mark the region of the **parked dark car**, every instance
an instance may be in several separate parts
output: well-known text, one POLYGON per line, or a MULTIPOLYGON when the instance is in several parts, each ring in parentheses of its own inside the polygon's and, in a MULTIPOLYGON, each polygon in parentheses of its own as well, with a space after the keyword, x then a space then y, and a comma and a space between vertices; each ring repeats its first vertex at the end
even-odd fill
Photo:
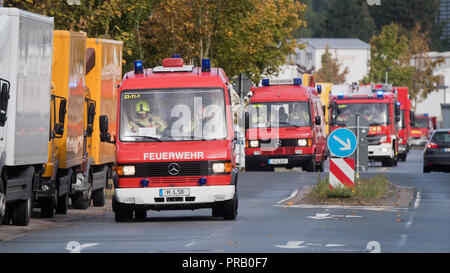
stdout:
POLYGON ((428 173, 434 171, 450 171, 450 129, 438 129, 440 130, 435 130, 430 139, 427 143, 423 155, 423 172, 428 173))

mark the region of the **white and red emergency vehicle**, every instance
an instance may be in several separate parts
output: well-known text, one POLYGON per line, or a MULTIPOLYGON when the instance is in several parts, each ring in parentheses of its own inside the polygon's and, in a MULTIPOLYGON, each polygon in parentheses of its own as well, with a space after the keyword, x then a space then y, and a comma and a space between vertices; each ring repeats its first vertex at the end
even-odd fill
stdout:
POLYGON ((302 79, 262 79, 262 87, 252 87, 253 94, 250 100, 249 110, 246 116, 246 146, 245 153, 246 171, 266 170, 273 171, 275 167, 300 167, 304 170, 311 172, 323 170, 324 162, 326 158, 326 139, 324 123, 325 121, 320 96, 321 87, 316 88, 302 86, 302 79))
POLYGON ((116 166, 113 175, 114 186, 113 209, 115 213, 115 220, 119 222, 130 220, 133 216, 138 219, 145 218, 147 210, 169 210, 211 208, 213 216, 231 220, 236 219, 238 206, 238 196, 236 187, 238 179, 235 158, 235 144, 229 84, 227 77, 222 68, 211 68, 209 59, 202 59, 202 68, 184 64, 183 59, 176 56, 162 60, 164 65, 149 69, 144 69, 141 61, 136 61, 135 70, 125 74, 119 90, 117 133, 111 141, 108 131, 107 116, 100 116, 101 137, 103 141, 116 143, 116 166))
POLYGON ((397 102, 397 95, 392 88, 392 86, 376 84, 378 85, 373 85, 357 86, 353 85, 333 86, 330 98, 329 108, 331 108, 330 115, 330 132, 337 128, 346 126, 346 120, 353 116, 359 115, 368 121, 370 128, 366 140, 368 143, 368 153, 369 160, 376 161, 381 161, 383 166, 396 166, 398 161, 398 123, 400 120, 400 106, 397 102))

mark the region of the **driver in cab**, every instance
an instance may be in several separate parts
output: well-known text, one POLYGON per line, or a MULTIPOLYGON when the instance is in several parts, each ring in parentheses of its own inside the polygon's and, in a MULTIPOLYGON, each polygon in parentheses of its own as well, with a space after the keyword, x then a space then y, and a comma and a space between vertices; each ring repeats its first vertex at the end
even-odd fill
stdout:
POLYGON ((143 100, 141 100, 136 103, 136 118, 129 121, 130 130, 133 132, 138 132, 138 128, 156 128, 156 132, 162 133, 166 129, 167 125, 164 121, 150 113, 150 108, 148 102, 143 100))

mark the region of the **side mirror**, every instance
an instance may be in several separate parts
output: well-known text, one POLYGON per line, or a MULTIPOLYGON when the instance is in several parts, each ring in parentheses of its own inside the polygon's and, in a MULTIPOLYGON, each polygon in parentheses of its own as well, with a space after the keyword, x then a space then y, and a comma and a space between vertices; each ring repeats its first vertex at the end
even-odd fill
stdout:
POLYGON ((64 134, 64 124, 59 123, 55 124, 54 132, 56 134, 54 135, 61 136, 64 134))
POLYGON ((321 125, 321 120, 320 116, 316 116, 315 119, 315 125, 321 125))
POLYGON ((7 119, 6 111, 7 112, 8 103, 10 96, 9 92, 10 88, 10 86, 9 81, 8 83, 4 83, 1 85, 0 102, 0 127, 4 127, 7 119))
POLYGON ((64 124, 65 123, 66 107, 67 101, 64 99, 60 101, 59 112, 59 122, 60 124, 64 124))
POLYGON ((111 137, 111 136, 109 132, 108 131, 108 117, 107 115, 103 115, 99 117, 100 136, 100 141, 102 142, 115 143, 110 141, 111 137))
POLYGON ((249 113, 247 112, 246 111, 244 115, 245 123, 245 130, 246 132, 249 128, 249 113))
POLYGON ((317 91, 320 95, 322 92, 322 86, 321 85, 317 85, 317 91))
POLYGON ((1 87, 1 93, 0 106, 1 110, 5 111, 5 112, 7 111, 8 103, 10 97, 9 90, 9 84, 5 83, 3 83, 1 87))
POLYGON ((87 48, 86 51, 86 72, 86 76, 95 66, 95 49, 93 48, 87 48))
POLYGON ((87 124, 86 135, 89 137, 91 137, 93 132, 93 125, 96 112, 95 111, 96 105, 94 101, 90 100, 88 100, 87 113, 87 124))

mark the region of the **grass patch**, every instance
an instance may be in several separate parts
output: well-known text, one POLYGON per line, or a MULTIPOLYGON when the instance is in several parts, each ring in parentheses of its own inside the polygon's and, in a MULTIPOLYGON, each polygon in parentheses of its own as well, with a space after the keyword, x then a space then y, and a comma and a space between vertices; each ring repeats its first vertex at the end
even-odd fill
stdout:
POLYGON ((324 179, 322 179, 319 172, 318 184, 314 185, 308 197, 313 198, 374 198, 378 199, 384 196, 388 189, 389 182, 382 174, 378 174, 373 177, 369 178, 364 178, 356 179, 355 186, 351 188, 340 187, 334 190, 330 189, 329 184, 329 180, 328 176, 324 179))

